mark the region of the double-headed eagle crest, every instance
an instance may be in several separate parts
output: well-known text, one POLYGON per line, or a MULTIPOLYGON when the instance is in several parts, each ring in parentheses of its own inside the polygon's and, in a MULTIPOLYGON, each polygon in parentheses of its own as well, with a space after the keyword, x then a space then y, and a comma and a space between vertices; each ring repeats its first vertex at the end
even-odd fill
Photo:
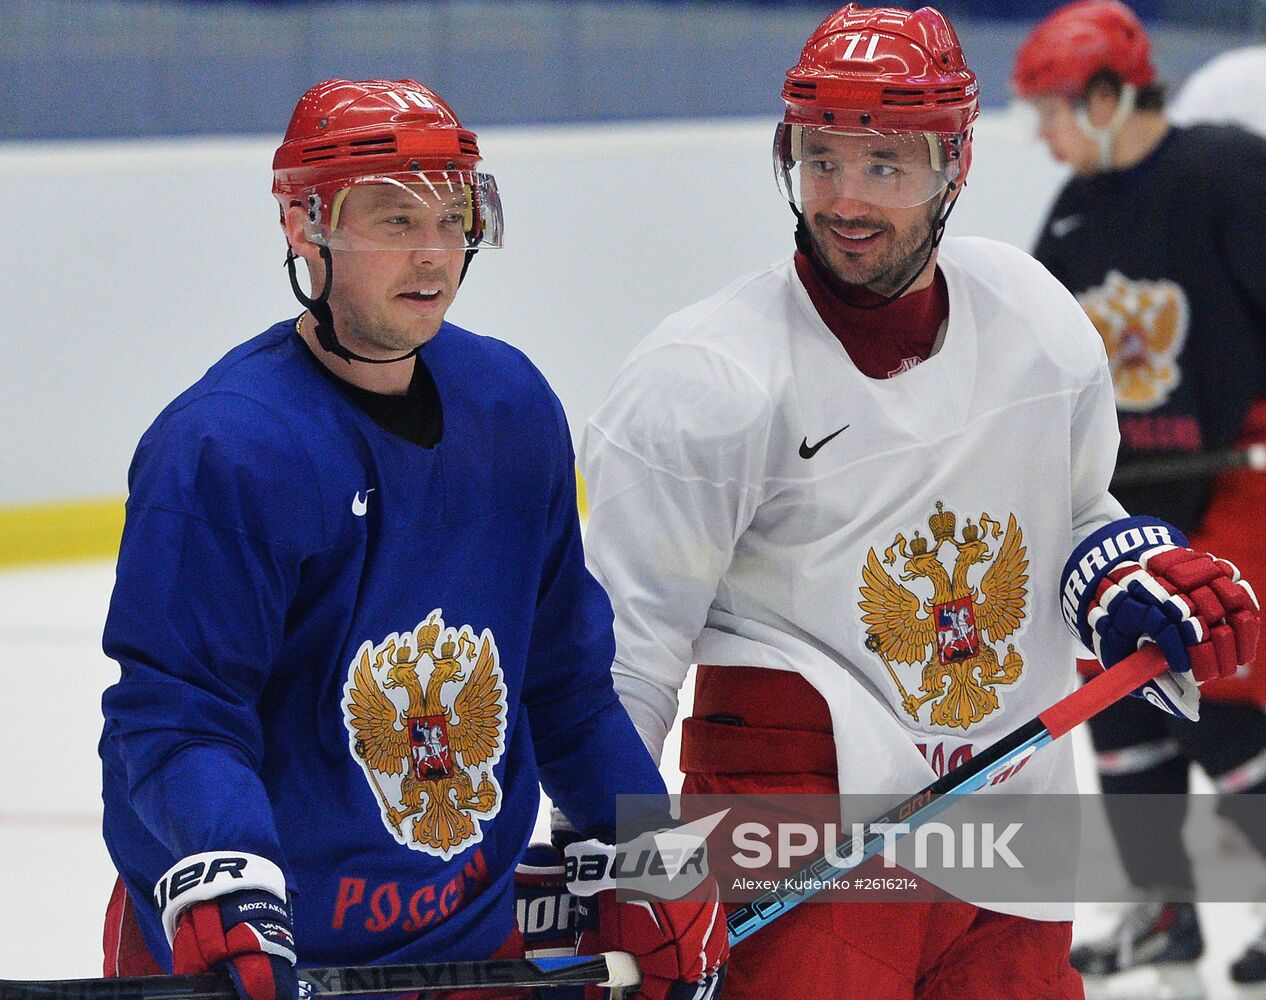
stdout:
POLYGON ((1126 279, 1120 272, 1110 271, 1102 285, 1078 294, 1078 300, 1103 338, 1113 380, 1116 403, 1119 409, 1128 412, 1147 412, 1165 403, 1181 380, 1181 371, 1177 361, 1185 342, 1188 325, 1188 305, 1185 293, 1179 285, 1167 280, 1147 281, 1126 279))
POLYGON ((483 837, 480 819, 492 819, 500 810, 502 791, 492 771, 504 752, 508 696, 494 638, 486 629, 477 643, 471 627, 446 628, 438 608, 411 633, 393 634, 377 645, 366 640, 350 667, 342 705, 351 747, 378 799, 384 824, 400 844, 447 860, 483 837))
POLYGON ((924 705, 931 701, 930 724, 965 730, 999 708, 995 686, 1013 684, 1023 672, 1024 660, 1011 643, 1002 659, 988 643, 1000 643, 1016 632, 1025 616, 1028 566, 1022 533, 1014 515, 1010 515, 1000 547, 993 553, 989 541, 1003 536, 1001 524, 983 512, 975 525, 968 518, 958 539, 956 516, 939 501, 928 522, 934 545, 917 530, 909 541, 899 532, 880 560, 871 547, 863 571, 860 606, 868 632, 866 647, 883 661, 896 687, 904 710, 918 722, 924 705), (894 664, 919 665, 921 674, 918 694, 908 692, 894 664), (990 563, 976 586, 968 579, 975 565, 990 563), (918 589, 932 593, 923 598, 899 582, 927 581, 918 589), (899 556, 905 561, 896 579, 883 566, 894 566, 899 556), (942 561, 942 552, 952 556, 952 567, 942 561))

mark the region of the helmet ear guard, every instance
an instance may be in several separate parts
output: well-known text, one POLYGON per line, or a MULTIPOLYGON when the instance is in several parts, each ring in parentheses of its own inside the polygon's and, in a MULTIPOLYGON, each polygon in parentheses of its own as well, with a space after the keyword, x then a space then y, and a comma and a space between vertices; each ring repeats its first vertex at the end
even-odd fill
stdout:
POLYGON ((969 130, 961 143, 958 153, 960 161, 959 174, 955 181, 957 187, 962 188, 965 184, 970 171, 973 155, 972 135, 969 130))

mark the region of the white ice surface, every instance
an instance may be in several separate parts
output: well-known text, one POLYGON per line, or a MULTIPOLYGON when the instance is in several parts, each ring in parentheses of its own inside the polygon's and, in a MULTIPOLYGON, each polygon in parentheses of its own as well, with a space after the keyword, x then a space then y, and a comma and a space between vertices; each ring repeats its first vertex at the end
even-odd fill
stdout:
MULTIPOLYGON (((113 579, 112 563, 88 563, 0 572, 0 668, 3 672, 3 721, 0 725, 0 885, 4 887, 0 926, 0 979, 61 978, 100 975, 102 914, 115 876, 100 837, 101 812, 97 740, 100 732, 100 693, 117 678, 118 668, 101 653, 100 636, 113 579)), ((1206 982, 1206 1000, 1242 1000, 1226 979, 1225 968, 1260 927, 1266 915, 1247 904, 1203 904, 1201 913, 1209 949, 1200 967, 1206 982)), ((1077 934, 1092 933, 1111 919, 1109 907, 1089 904, 1079 910, 1077 934)), ((674 728, 664 753, 669 790, 679 789, 679 730, 674 728)), ((1083 788, 1094 787, 1093 768, 1083 733, 1074 734, 1083 788)), ((546 831, 544 807, 537 829, 546 831)))

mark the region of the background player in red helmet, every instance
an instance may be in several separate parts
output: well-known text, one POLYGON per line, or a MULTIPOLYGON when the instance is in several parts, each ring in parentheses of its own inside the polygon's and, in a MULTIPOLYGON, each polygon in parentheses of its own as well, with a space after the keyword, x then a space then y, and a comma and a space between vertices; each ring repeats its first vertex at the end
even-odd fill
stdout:
MULTIPOLYGON (((1110 375, 1100 338, 1072 296, 1026 253, 988 239, 942 239, 944 223, 969 176, 978 85, 948 21, 934 9, 863 8, 850 4, 828 17, 811 36, 784 83, 785 114, 774 136, 774 173, 797 221, 796 253, 669 318, 633 351, 587 428, 581 457, 590 499, 587 557, 616 608, 616 687, 645 741, 660 755, 688 667, 699 663, 693 716, 684 722, 682 753, 687 792, 911 793, 949 762, 961 762, 1065 694, 1075 685, 1066 624, 1111 665, 1149 636, 1163 644, 1173 668, 1150 694, 1176 708, 1193 685, 1183 678, 1234 672, 1256 642, 1256 603, 1228 566, 1189 548, 1175 529, 1150 519, 1130 519, 1108 491, 1118 441, 1110 375), (1185 567, 1217 589, 1218 600, 1170 619, 1157 603, 1185 567), (1124 552, 1112 540, 1138 538, 1124 552)), ((733 949, 726 996, 864 997, 881 1000, 1080 998, 1082 981, 1068 963, 1071 905, 1045 904, 889 902, 800 906, 733 949)), ((1071 749, 1056 743, 995 788, 1044 795, 1075 790, 1071 749)))
MULTIPOLYGON (((614 836, 616 792, 663 793, 663 782, 611 687, 611 605, 582 562, 570 434, 559 402, 537 369, 512 346, 445 321, 472 253, 502 244, 502 208, 492 176, 480 170, 478 141, 438 95, 413 80, 325 81, 302 95, 273 166, 294 291, 308 309, 237 347, 163 411, 141 440, 129 475, 130 499, 103 646, 121 665, 121 680, 103 696, 105 839, 120 876, 106 922, 107 975, 228 969, 243 1000, 297 1000, 296 961, 306 966, 418 962, 522 955, 514 904, 515 872, 537 818, 540 782, 589 838, 614 836), (302 292, 296 258, 308 268, 313 294, 302 292)), ((602 945, 650 958, 636 996, 657 1000, 716 988, 727 946, 717 899, 655 903, 631 913, 605 893, 602 945)))
MULTIPOLYGON (((1132 512, 1160 517, 1235 564, 1252 586, 1266 587, 1266 542, 1259 527, 1266 504, 1266 475, 1246 470, 1136 481, 1141 463, 1177 454, 1196 454, 1266 440, 1266 237, 1260 219, 1266 196, 1266 140, 1232 126, 1171 126, 1144 27, 1129 8, 1112 0, 1085 0, 1059 8, 1031 32, 1016 56, 1013 77, 1016 92, 1038 109, 1041 138, 1076 175, 1059 191, 1034 253, 1079 300, 1101 333, 1112 374, 1122 440, 1114 495, 1132 512)), ((1257 665, 1203 686, 1199 723, 1165 716, 1132 699, 1118 704, 1090 722, 1104 791, 1186 794, 1190 764, 1199 763, 1225 797, 1220 808, 1266 853, 1266 827, 1244 815, 1235 794, 1266 792, 1266 670, 1257 665)), ((1121 923, 1106 939, 1077 947, 1072 961, 1083 970, 1114 977, 1116 990, 1138 988, 1150 996, 1191 979, 1204 946, 1192 896, 1194 879, 1182 838, 1183 802, 1149 819, 1147 853, 1131 845, 1129 801, 1108 798, 1124 866, 1147 900, 1124 911, 1121 923)), ((1266 982, 1266 943, 1264 936, 1230 970, 1238 982, 1266 982)))

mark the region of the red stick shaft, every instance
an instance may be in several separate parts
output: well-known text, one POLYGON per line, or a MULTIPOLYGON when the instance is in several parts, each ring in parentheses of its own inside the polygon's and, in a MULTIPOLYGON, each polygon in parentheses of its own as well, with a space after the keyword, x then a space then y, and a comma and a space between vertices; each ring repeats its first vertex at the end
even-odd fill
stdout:
POLYGON ((1155 643, 1148 643, 1143 648, 1094 678, 1065 698, 1037 716, 1054 738, 1058 738, 1167 669, 1167 662, 1155 643))

